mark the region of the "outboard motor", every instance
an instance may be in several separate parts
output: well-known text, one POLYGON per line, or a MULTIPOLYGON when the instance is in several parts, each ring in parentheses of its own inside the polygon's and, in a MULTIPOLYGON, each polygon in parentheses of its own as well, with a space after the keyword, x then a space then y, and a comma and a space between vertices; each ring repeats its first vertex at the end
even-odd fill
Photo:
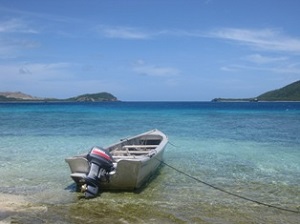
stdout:
POLYGON ((87 156, 87 160, 88 160, 90 164, 90 168, 88 173, 86 177, 84 178, 85 184, 84 184, 81 189, 83 193, 84 191, 85 198, 89 198, 94 197, 98 194, 100 182, 101 179, 105 177, 108 182, 109 179, 108 174, 113 168, 113 164, 112 159, 113 161, 111 154, 106 150, 98 147, 94 147, 87 156))

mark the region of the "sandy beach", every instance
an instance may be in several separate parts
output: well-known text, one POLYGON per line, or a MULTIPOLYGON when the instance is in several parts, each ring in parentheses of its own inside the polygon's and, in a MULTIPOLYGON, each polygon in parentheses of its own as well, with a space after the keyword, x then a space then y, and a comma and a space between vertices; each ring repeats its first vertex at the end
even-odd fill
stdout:
POLYGON ((25 221, 23 220, 18 220, 19 213, 20 214, 24 217, 28 217, 28 218, 37 216, 34 214, 41 214, 47 212, 47 207, 43 205, 35 205, 26 200, 24 196, 15 195, 7 194, 0 193, 0 223, 22 223, 25 221))

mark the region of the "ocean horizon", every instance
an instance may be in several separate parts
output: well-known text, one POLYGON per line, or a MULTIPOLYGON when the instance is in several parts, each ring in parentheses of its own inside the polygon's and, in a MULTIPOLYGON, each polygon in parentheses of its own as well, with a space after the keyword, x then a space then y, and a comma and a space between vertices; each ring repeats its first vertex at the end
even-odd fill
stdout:
POLYGON ((138 101, 132 102, 120 101, 116 102, 5 102, 0 103, 0 223, 91 223, 107 222, 120 223, 300 223, 300 102, 224 102, 170 101, 166 102, 156 101, 146 102, 138 101), (105 146, 113 144, 123 138, 129 137, 153 129, 159 129, 168 136, 169 142, 164 155, 164 161, 169 165, 187 174, 186 176, 166 165, 162 165, 156 175, 141 190, 130 192, 118 192, 102 191, 97 198, 89 200, 81 199, 80 193, 76 192, 65 157, 89 151, 94 146, 105 146), (281 210, 239 198, 215 189, 195 180, 195 178, 221 189, 269 205, 287 210, 281 210))

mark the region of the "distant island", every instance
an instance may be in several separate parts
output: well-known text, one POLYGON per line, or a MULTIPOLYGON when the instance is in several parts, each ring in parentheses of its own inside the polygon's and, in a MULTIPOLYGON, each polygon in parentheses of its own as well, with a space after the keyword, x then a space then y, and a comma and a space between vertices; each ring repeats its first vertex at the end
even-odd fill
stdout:
POLYGON ((115 96, 110 93, 104 92, 97 93, 91 94, 85 94, 65 99, 48 98, 34 97, 30 95, 20 92, 0 92, 0 101, 3 102, 94 102, 115 101, 119 101, 115 96))
MULTIPOLYGON (((91 94, 85 94, 65 99, 48 98, 34 97, 30 95, 20 92, 0 92, 0 102, 105 102, 109 101, 110 102, 119 101, 115 96, 110 93, 106 92, 95 93, 91 94)), ((300 101, 300 80, 279 89, 270 91, 262 94, 256 97, 250 98, 216 98, 211 101, 214 102, 247 102, 270 101, 300 101)))
POLYGON ((269 101, 300 101, 300 80, 295 82, 294 82, 282 88, 264 93, 256 97, 250 98, 216 98, 211 101, 216 102, 248 102, 269 101))

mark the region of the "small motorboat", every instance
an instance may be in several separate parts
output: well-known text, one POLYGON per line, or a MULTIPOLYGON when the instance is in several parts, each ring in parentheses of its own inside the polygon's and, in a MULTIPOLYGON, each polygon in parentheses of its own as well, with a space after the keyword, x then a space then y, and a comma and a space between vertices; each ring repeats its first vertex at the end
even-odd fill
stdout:
POLYGON ((84 193, 85 198, 89 198, 94 197, 98 194, 100 189, 119 190, 132 190, 140 188, 155 172, 163 161, 163 154, 168 142, 167 136, 162 132, 156 129, 138 135, 133 137, 122 139, 118 142, 105 148, 95 146, 87 153, 66 158, 65 160, 69 165, 71 172, 71 177, 77 185, 77 189, 84 193))

